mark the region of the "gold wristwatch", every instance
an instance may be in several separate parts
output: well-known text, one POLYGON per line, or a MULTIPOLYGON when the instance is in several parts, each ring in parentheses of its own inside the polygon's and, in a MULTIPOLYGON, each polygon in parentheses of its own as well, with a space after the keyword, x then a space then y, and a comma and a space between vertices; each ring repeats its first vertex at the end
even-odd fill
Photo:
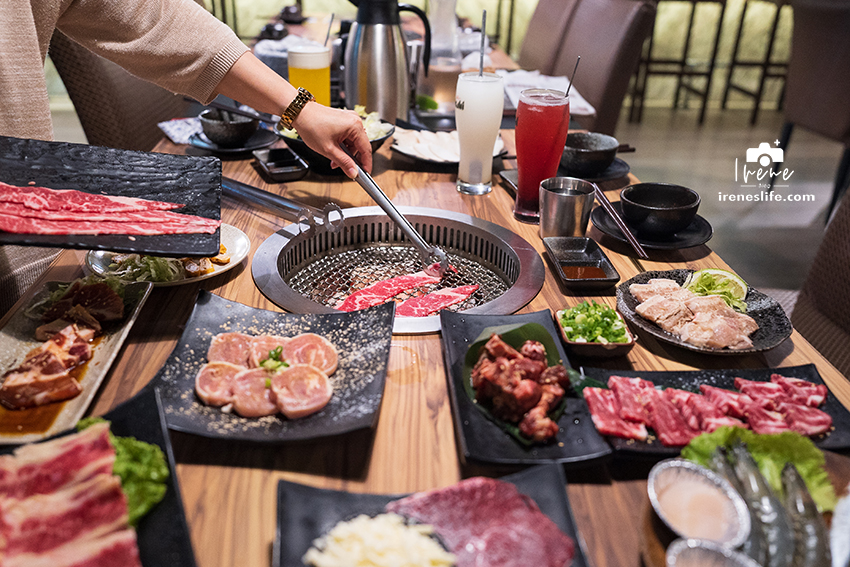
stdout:
POLYGON ((296 96, 284 111, 277 126, 278 129, 292 129, 293 122, 298 116, 307 103, 316 99, 314 97, 310 92, 300 86, 296 96))

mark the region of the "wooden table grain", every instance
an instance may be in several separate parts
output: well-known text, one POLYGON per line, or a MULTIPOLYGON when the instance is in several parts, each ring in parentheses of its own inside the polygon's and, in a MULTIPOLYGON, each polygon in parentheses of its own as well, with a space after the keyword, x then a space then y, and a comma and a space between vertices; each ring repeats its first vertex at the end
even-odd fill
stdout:
MULTIPOLYGON (((257 445, 209 440, 187 434, 172 433, 178 475, 195 553, 199 567, 269 566, 276 522, 276 484, 281 479, 322 487, 372 493, 398 493, 442 487, 474 474, 499 475, 510 470, 461 466, 457 454, 439 334, 393 337, 384 400, 376 430, 296 444, 257 445)), ((281 311, 258 291, 251 276, 251 258, 262 241, 287 223, 268 212, 225 196, 222 201, 222 220, 243 230, 251 240, 251 251, 242 265, 212 280, 175 287, 154 289, 92 408, 92 414, 102 414, 133 395, 149 382, 166 360, 181 333, 199 288, 253 307, 281 311)), ((640 563, 640 525, 646 505, 646 465, 613 461, 604 466, 567 471, 568 495, 591 564, 597 567, 638 567, 640 563)), ((511 213, 512 199, 499 184, 486 196, 466 196, 455 191, 455 174, 434 172, 383 147, 376 155, 373 176, 395 204, 459 211, 506 227, 523 237, 545 256, 536 226, 516 222, 511 213)), ((654 370, 770 367, 814 363, 830 389, 846 406, 850 406, 850 384, 795 331, 790 339, 768 353, 735 357, 713 357, 670 347, 643 333, 628 357, 593 363, 621 369, 654 370)), ((374 205, 360 187, 348 179, 310 175, 302 181, 269 185, 260 178, 248 160, 227 160, 221 164, 225 175, 319 208, 331 200, 344 208, 374 205)), ((650 251, 650 260, 636 261, 626 244, 609 239, 593 228, 588 233, 602 245, 624 280, 644 270, 686 268, 729 267, 705 245, 677 251, 650 251)), ((542 291, 521 312, 564 309, 589 297, 615 306, 613 291, 592 297, 563 292, 548 265, 542 291)), ((84 251, 65 251, 32 290, 38 289, 43 281, 72 279, 83 274, 84 251)), ((193 153, 197 150, 162 142, 156 150, 171 153, 193 153)), ((609 196, 616 200, 616 190, 635 178, 604 183, 609 196)), ((507 148, 513 151, 513 131, 502 131, 507 148)), ((25 305, 33 290, 17 304, 25 305)))

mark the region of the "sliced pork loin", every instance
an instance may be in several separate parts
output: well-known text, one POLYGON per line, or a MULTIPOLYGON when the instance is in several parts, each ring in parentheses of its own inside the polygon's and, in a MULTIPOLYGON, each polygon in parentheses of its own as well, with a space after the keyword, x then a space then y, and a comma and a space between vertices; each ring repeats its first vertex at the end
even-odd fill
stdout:
POLYGON ((196 377, 195 384, 195 392, 204 403, 211 406, 224 406, 233 401, 234 391, 234 380, 237 375, 246 370, 246 368, 229 362, 209 362, 201 368, 196 377))
POLYGON ((233 378, 232 389, 233 394, 232 401, 234 411, 243 417, 254 418, 277 414, 279 410, 275 395, 270 387, 271 373, 264 368, 255 368, 242 371, 233 378))
POLYGON ((571 564, 575 549, 574 542, 566 535, 544 514, 530 498, 520 493, 513 484, 488 478, 473 477, 446 488, 416 494, 387 504, 386 510, 432 526, 457 559, 457 567, 564 567, 571 564))
POLYGON ((252 337, 242 333, 233 332, 217 334, 213 337, 207 353, 207 359, 211 362, 226 362, 248 368, 250 360, 252 337))
POLYGON ((630 292, 639 302, 643 302, 655 296, 681 298, 683 291, 686 291, 685 298, 694 294, 685 290, 676 282, 672 280, 664 278, 654 278, 649 280, 646 284, 632 284, 628 287, 630 292))
POLYGON ((697 296, 690 291, 682 288, 674 280, 662 279, 652 279, 646 284, 630 284, 629 291, 640 303, 636 306, 635 311, 638 315, 655 323, 663 330, 675 335, 685 342, 699 347, 720 349, 729 348, 734 350, 750 348, 753 344, 749 336, 759 328, 753 317, 737 312, 726 304, 722 297, 717 295, 697 296))
POLYGON ((659 327, 665 331, 678 335, 680 331, 687 323, 693 319, 694 314, 682 300, 659 295, 648 298, 634 309, 638 315, 656 323, 659 327))
POLYGON ((271 389, 274 395, 278 408, 287 418, 296 419, 318 412, 327 405, 333 395, 333 390, 327 375, 315 366, 308 364, 293 364, 274 373, 271 377, 271 389))

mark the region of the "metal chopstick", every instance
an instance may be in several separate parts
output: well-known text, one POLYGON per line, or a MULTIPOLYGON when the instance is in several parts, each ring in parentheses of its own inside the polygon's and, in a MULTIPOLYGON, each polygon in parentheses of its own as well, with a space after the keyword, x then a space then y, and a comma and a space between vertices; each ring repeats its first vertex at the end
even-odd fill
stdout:
POLYGON ((428 244, 406 217, 401 213, 369 174, 363 170, 359 163, 344 145, 340 147, 353 159, 357 169, 358 176, 354 179, 404 233, 418 251, 425 267, 424 271, 430 275, 442 277, 449 267, 447 255, 441 248, 428 244))
POLYGON ((626 239, 640 257, 644 259, 649 259, 649 257, 634 235, 617 212, 602 190, 594 184, 595 188, 595 196, 605 210, 612 218, 626 239))

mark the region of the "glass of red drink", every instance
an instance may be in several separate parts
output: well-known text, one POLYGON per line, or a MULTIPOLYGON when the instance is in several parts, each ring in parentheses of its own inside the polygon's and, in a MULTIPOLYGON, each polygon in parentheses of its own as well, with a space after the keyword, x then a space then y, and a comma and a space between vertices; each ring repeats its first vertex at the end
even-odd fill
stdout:
POLYGON ((514 213, 516 219, 526 222, 539 223, 539 189, 541 181, 555 176, 565 145, 569 124, 569 97, 562 92, 549 89, 527 89, 522 91, 516 113, 516 145, 518 176, 518 185, 514 213))

